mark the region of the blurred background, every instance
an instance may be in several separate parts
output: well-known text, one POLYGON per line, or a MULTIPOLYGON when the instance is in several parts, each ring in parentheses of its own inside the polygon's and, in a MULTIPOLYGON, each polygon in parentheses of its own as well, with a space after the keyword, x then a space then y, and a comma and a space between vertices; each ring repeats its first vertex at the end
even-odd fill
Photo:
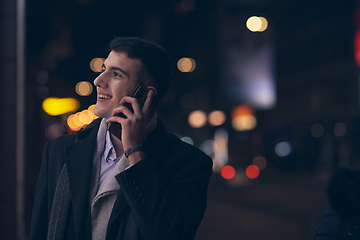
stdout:
POLYGON ((102 61, 108 56, 107 43, 116 36, 138 36, 158 43, 166 49, 172 61, 174 83, 170 90, 159 105, 158 112, 170 131, 183 140, 200 148, 214 159, 214 172, 209 186, 208 207, 195 240, 235 240, 290 239, 299 240, 312 239, 327 202, 326 189, 329 180, 338 167, 360 168, 360 120, 360 89, 358 68, 360 64, 360 13, 357 9, 359 1, 321 0, 179 0, 132 1, 98 0, 1 0, 0 5, 0 112, 1 157, 0 165, 0 239, 26 239, 29 232, 35 185, 40 168, 43 146, 50 139, 79 131, 95 118, 92 111, 96 98, 93 81, 100 72, 102 61))

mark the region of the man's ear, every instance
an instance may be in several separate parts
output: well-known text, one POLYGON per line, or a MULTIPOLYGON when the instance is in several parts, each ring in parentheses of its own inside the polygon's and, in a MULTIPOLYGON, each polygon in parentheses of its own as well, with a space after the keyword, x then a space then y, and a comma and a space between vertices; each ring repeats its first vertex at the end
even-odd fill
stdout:
POLYGON ((153 98, 152 101, 151 106, 152 110, 155 110, 158 103, 157 93, 157 89, 153 86, 146 86, 146 87, 149 91, 153 91, 155 93, 153 98))
POLYGON ((153 90, 155 94, 155 98, 157 95, 157 89, 153 86, 147 86, 145 87, 149 90, 153 90))

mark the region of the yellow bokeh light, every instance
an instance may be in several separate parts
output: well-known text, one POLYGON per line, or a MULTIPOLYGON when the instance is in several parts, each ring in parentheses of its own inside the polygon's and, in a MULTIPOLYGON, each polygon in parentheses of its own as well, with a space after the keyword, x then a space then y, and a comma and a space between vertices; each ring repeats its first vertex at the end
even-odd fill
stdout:
POLYGON ((74 123, 77 127, 80 127, 84 125, 80 120, 79 116, 80 114, 80 112, 78 112, 75 114, 74 115, 72 119, 74 123))
POLYGON ((259 19, 260 19, 262 23, 261 28, 257 31, 262 32, 266 30, 268 26, 268 22, 266 18, 262 17, 259 17, 259 19))
POLYGON ((260 30, 262 26, 262 22, 260 18, 256 16, 253 16, 251 17, 247 20, 246 25, 247 27, 250 31, 255 32, 260 30))
POLYGON ((102 70, 102 64, 104 63, 105 59, 103 58, 95 58, 91 60, 90 65, 91 70, 95 72, 101 72, 102 70))
POLYGON ((198 110, 196 110, 191 113, 188 118, 189 125, 194 128, 200 128, 206 125, 207 119, 207 117, 204 111, 198 110))
POLYGON ((76 122, 73 121, 74 115, 75 114, 73 114, 69 116, 67 120, 67 125, 68 123, 69 128, 75 131, 76 131, 80 130, 81 126, 80 126, 74 123, 76 122))
POLYGON ((93 119, 97 119, 99 117, 97 116, 96 116, 94 112, 95 104, 94 104, 90 106, 89 105, 88 109, 92 114, 93 115, 93 119))
POLYGON ((194 59, 190 58, 182 58, 178 61, 177 65, 179 70, 183 72, 190 72, 194 71, 196 67, 196 63, 194 59))
POLYGON ((95 104, 93 104, 89 106, 88 109, 89 111, 94 112, 95 104))
POLYGON ((257 121, 255 117, 251 115, 245 115, 243 116, 238 116, 234 118, 233 118, 232 122, 232 126, 233 126, 235 130, 242 131, 246 131, 254 129, 257 123, 257 121))
POLYGON ((210 124, 214 126, 218 126, 222 125, 225 121, 226 120, 226 116, 224 112, 217 110, 218 111, 214 111, 209 114, 208 120, 210 124))
POLYGON ((79 118, 80 122, 84 124, 85 125, 86 125, 92 122, 93 118, 88 115, 89 110, 88 112, 88 110, 85 110, 79 113, 79 118))
POLYGON ((71 115, 67 118, 67 124, 71 130, 76 131, 77 131, 91 123, 93 120, 99 118, 94 114, 94 110, 95 104, 89 106, 88 109, 76 113, 71 115))
POLYGON ((75 111, 79 108, 80 104, 78 100, 73 98, 62 98, 50 97, 48 98, 47 98, 43 101, 42 106, 43 110, 49 115, 54 116, 61 115, 66 113, 75 111))
POLYGON ((82 81, 78 83, 77 84, 75 88, 77 94, 81 96, 87 96, 91 94, 93 90, 93 88, 92 84, 86 81, 82 81))

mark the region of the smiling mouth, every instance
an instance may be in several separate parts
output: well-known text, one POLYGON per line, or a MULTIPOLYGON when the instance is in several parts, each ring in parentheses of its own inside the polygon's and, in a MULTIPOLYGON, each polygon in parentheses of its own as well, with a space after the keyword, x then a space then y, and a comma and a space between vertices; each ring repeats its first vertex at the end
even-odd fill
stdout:
POLYGON ((98 94, 98 97, 101 99, 108 99, 113 98, 111 96, 103 94, 98 94))

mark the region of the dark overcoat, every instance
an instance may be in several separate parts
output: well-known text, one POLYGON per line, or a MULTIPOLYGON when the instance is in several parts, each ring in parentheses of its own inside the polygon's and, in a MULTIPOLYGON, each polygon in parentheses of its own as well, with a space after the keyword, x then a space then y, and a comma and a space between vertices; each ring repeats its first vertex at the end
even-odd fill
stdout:
POLYGON ((329 203, 324 212, 322 221, 319 225, 315 236, 315 240, 360 240, 360 170, 339 169, 337 173, 333 177, 329 183, 328 192, 329 203))
MULTIPOLYGON (((209 179, 212 173, 212 162, 211 158, 198 149, 182 141, 175 136, 167 132, 162 122, 158 120, 157 127, 149 134, 144 142, 143 147, 147 157, 116 176, 120 188, 112 211, 107 229, 106 239, 131 240, 146 239, 150 240, 165 239, 175 240, 180 239, 194 239, 198 227, 201 221, 206 208, 206 198, 209 179)), ((67 164, 71 199, 69 216, 67 220, 66 239, 71 240, 81 240, 90 239, 91 234, 90 223, 90 187, 94 152, 100 119, 97 119, 85 129, 73 135, 66 135, 49 141, 45 146, 41 168, 35 193, 35 201, 33 209, 30 240, 41 240, 47 238, 47 229, 57 182, 60 172, 65 163, 67 164)))

